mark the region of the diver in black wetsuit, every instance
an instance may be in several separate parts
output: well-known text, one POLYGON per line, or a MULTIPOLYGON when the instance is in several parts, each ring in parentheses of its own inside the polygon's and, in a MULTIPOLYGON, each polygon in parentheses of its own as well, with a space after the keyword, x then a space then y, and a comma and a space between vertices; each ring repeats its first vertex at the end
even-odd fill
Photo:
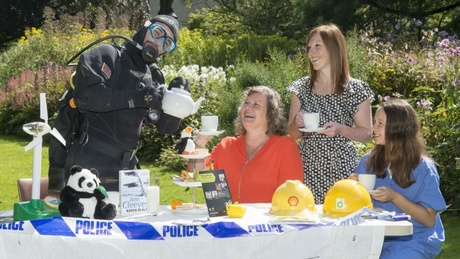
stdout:
MULTIPOLYGON (((142 124, 146 121, 155 125, 158 131, 165 134, 173 134, 179 126, 181 119, 162 113, 161 102, 163 91, 159 88, 166 82, 163 74, 155 63, 159 56, 175 50, 179 32, 179 25, 177 19, 167 15, 159 15, 147 21, 143 27, 137 31, 131 40, 127 40, 120 46, 106 44, 101 45, 81 54, 76 71, 69 82, 72 86, 71 101, 62 105, 54 125, 58 131, 68 139, 65 147, 53 138, 50 143, 49 154, 50 163, 49 174, 49 189, 51 193, 60 191, 65 185, 70 173, 70 168, 74 165, 79 165, 85 168, 96 168, 99 172, 100 183, 109 191, 118 191, 119 187, 118 176, 120 170, 138 168, 138 161, 135 155, 141 133, 142 124), (72 111, 67 114, 64 109, 72 111)), ((169 88, 174 87, 178 83, 183 85, 189 82, 183 78, 177 78, 170 83, 169 88)))

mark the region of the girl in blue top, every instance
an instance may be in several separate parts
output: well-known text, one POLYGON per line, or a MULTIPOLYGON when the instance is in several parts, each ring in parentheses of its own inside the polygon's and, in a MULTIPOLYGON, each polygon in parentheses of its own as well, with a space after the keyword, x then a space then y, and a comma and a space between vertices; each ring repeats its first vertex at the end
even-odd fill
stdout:
MULTIPOLYGON (((375 186, 380 192, 371 195, 374 206, 387 211, 393 211, 410 215, 413 226, 413 234, 411 238, 398 238, 385 240, 380 258, 433 258, 440 253, 441 247, 445 239, 444 230, 439 213, 446 208, 446 204, 439 188, 439 176, 434 163, 427 154, 420 131, 420 126, 416 112, 410 104, 403 100, 393 99, 382 103, 375 113, 373 129, 375 146, 371 152, 363 156, 356 170, 357 174, 374 173, 377 177, 375 186)), ((353 177, 358 177, 355 173, 353 177)))

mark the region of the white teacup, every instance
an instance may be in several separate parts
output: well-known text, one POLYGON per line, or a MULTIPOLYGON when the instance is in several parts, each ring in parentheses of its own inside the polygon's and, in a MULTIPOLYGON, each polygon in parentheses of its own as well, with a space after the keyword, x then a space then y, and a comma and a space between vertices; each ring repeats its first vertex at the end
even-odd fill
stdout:
POLYGON ((218 128, 218 116, 212 115, 214 116, 202 116, 201 119, 201 126, 203 131, 206 132, 216 132, 218 128))
POLYGON ((319 127, 319 113, 303 113, 303 117, 304 127, 307 129, 315 129, 319 127))
POLYGON ((376 179, 376 175, 374 174, 358 174, 358 178, 360 183, 367 189, 365 190, 374 190, 375 186, 376 179))

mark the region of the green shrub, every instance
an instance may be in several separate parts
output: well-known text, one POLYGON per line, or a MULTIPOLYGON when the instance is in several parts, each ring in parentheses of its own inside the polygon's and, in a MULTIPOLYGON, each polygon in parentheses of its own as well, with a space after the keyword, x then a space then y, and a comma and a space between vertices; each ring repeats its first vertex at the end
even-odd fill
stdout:
MULTIPOLYGON (((389 96, 406 99, 418 110, 422 126, 422 132, 431 155, 438 164, 438 169, 441 179, 441 188, 447 203, 453 203, 459 199, 460 189, 460 130, 459 118, 460 114, 460 79, 459 75, 460 67, 460 43, 456 36, 450 36, 445 32, 437 32, 437 30, 421 31, 425 37, 422 42, 402 42, 397 40, 409 38, 399 34, 397 38, 389 37, 387 41, 371 37, 363 37, 360 44, 367 48, 367 58, 365 62, 366 73, 371 87, 381 100, 386 96, 389 96)), ((399 33, 410 33, 409 29, 399 33)))
POLYGON ((173 146, 166 146, 162 151, 158 159, 157 159, 155 164, 168 169, 174 172, 181 172, 181 171, 186 169, 188 162, 188 160, 181 158, 177 153, 173 146))
POLYGON ((277 35, 267 36, 261 36, 254 33, 249 33, 238 35, 228 35, 230 34, 218 35, 208 34, 204 31, 200 29, 190 30, 186 28, 182 28, 180 34, 180 39, 177 50, 169 55, 164 57, 160 63, 162 66, 170 64, 178 67, 193 64, 198 64, 201 66, 225 67, 229 65, 235 65, 239 59, 245 59, 253 62, 258 61, 264 61, 270 58, 268 50, 275 47, 286 52, 294 52, 296 45, 295 41, 277 35))
MULTIPOLYGON (((171 65, 168 65, 163 67, 163 71, 167 76, 166 81, 170 82, 174 77, 181 76, 190 80, 191 93, 191 97, 195 102, 201 97, 205 98, 197 112, 183 119, 176 133, 172 135, 166 135, 156 132, 155 127, 149 128, 144 128, 143 134, 141 140, 142 146, 139 152, 139 157, 145 160, 152 161, 160 157, 158 161, 161 166, 169 166, 176 163, 165 158, 171 152, 171 148, 180 140, 180 133, 187 125, 198 131, 200 126, 200 119, 202 115, 219 115, 220 119, 219 127, 227 132, 233 132, 232 125, 226 121, 227 117, 220 114, 222 107, 226 108, 226 103, 235 100, 235 97, 227 98, 229 92, 228 90, 234 80, 231 76, 233 67, 229 66, 227 69, 195 65, 183 66, 179 68, 171 65)), ((209 148, 212 148, 212 144, 226 134, 224 134, 211 141, 209 148)), ((182 165, 180 159, 178 166, 182 165)), ((237 112, 232 109, 233 114, 237 112)))

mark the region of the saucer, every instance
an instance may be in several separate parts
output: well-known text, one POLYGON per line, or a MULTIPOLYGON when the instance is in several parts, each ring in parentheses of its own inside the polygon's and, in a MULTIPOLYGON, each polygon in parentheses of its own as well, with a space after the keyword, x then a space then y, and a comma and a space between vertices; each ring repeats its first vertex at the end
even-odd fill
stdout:
POLYGON ((317 131, 325 129, 324 127, 317 127, 319 128, 309 129, 303 128, 299 128, 299 131, 304 132, 308 132, 306 133, 311 132, 317 132, 317 131))
POLYGON ((382 191, 378 189, 374 189, 376 190, 367 190, 369 194, 374 194, 379 193, 382 191))
POLYGON ((186 209, 176 209, 174 210, 170 207, 172 206, 167 206, 168 211, 169 211, 175 214, 186 215, 208 215, 208 211, 206 206, 204 205, 194 208, 186 209))
POLYGON ((209 154, 201 154, 191 155, 187 155, 179 154, 180 157, 187 159, 203 159, 209 156, 211 154, 207 153, 209 154))
POLYGON ((198 134, 202 135, 211 136, 222 134, 225 131, 223 130, 218 130, 220 131, 208 132, 204 131, 200 131, 198 134))

